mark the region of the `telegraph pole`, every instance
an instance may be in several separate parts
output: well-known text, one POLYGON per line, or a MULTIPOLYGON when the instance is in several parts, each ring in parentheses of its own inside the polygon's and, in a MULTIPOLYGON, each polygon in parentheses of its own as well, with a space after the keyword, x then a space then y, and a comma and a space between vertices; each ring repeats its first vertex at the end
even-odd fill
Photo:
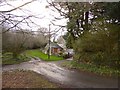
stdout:
POLYGON ((50 59, 50 23, 49 25, 49 44, 48 55, 48 59, 50 59))

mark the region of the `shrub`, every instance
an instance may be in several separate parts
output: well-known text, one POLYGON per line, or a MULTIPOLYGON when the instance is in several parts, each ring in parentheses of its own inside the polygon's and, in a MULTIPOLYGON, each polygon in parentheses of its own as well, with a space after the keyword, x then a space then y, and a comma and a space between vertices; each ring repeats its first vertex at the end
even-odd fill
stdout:
POLYGON ((111 68, 116 68, 117 70, 120 64, 120 60, 118 58, 119 54, 118 56, 118 45, 119 45, 118 43, 119 29, 113 26, 115 28, 113 28, 109 30, 101 30, 93 33, 89 32, 86 33, 75 42, 74 48, 75 52, 74 59, 78 61, 78 62, 87 63, 85 64, 90 63, 91 63, 99 67, 100 66, 107 66, 111 68))

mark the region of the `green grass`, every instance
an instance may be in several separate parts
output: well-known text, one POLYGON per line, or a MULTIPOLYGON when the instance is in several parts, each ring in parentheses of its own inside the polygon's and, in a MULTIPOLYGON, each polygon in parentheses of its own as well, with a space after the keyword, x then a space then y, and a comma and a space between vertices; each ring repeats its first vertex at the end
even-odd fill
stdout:
POLYGON ((51 54, 50 59, 48 59, 48 55, 46 54, 45 54, 39 50, 27 50, 26 53, 27 55, 33 57, 37 57, 43 60, 48 61, 54 61, 63 60, 63 57, 56 56, 52 55, 51 54))
POLYGON ((99 67, 96 66, 91 64, 92 65, 88 64, 80 63, 78 64, 77 62, 73 61, 69 62, 65 62, 61 64, 63 65, 61 66, 66 67, 70 69, 77 69, 77 70, 90 72, 104 76, 107 76, 112 77, 110 76, 115 77, 119 75, 120 75, 120 70, 118 70, 111 68, 103 66, 99 67))
POLYGON ((13 59, 12 54, 13 53, 6 53, 2 55, 2 65, 6 65, 17 64, 31 60, 29 59, 31 58, 29 58, 23 54, 19 55, 17 59, 13 59))

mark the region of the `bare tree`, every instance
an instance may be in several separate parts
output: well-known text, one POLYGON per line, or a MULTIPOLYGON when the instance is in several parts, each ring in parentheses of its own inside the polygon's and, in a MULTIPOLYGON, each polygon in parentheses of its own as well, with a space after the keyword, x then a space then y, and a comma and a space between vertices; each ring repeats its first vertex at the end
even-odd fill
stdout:
POLYGON ((2 47, 3 53, 10 52, 13 54, 13 58, 15 58, 15 59, 23 52, 27 49, 40 48, 42 48, 47 42, 46 38, 43 34, 32 32, 31 32, 28 30, 22 30, 20 31, 15 31, 17 32, 13 31, 9 31, 5 33, 2 34, 3 42, 2 47), (21 32, 24 31, 26 32, 21 32))
POLYGON ((26 12, 26 10, 22 8, 25 6, 34 2, 35 1, 37 0, 32 0, 22 4, 22 5, 15 7, 14 7, 10 4, 8 4, 10 3, 6 0, 0 2, 0 7, 4 6, 7 5, 5 6, 10 6, 14 8, 7 10, 1 10, 0 13, 0 26, 5 27, 7 27, 6 31, 2 32, 4 33, 10 30, 17 30, 15 29, 19 30, 23 30, 21 26, 19 25, 21 24, 25 24, 29 27, 31 28, 31 25, 29 24, 33 24, 39 27, 40 25, 37 24, 31 19, 34 18, 40 19, 44 17, 39 17, 39 14, 38 16, 33 14, 27 15, 18 15, 11 13, 14 11, 21 10, 22 12, 26 12))

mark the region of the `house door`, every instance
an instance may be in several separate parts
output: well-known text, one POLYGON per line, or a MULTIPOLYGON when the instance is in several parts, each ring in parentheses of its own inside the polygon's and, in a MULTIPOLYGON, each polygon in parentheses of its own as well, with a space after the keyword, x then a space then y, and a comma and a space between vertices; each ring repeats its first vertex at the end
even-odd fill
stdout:
POLYGON ((53 52, 54 54, 58 53, 58 48, 53 48, 53 52))

